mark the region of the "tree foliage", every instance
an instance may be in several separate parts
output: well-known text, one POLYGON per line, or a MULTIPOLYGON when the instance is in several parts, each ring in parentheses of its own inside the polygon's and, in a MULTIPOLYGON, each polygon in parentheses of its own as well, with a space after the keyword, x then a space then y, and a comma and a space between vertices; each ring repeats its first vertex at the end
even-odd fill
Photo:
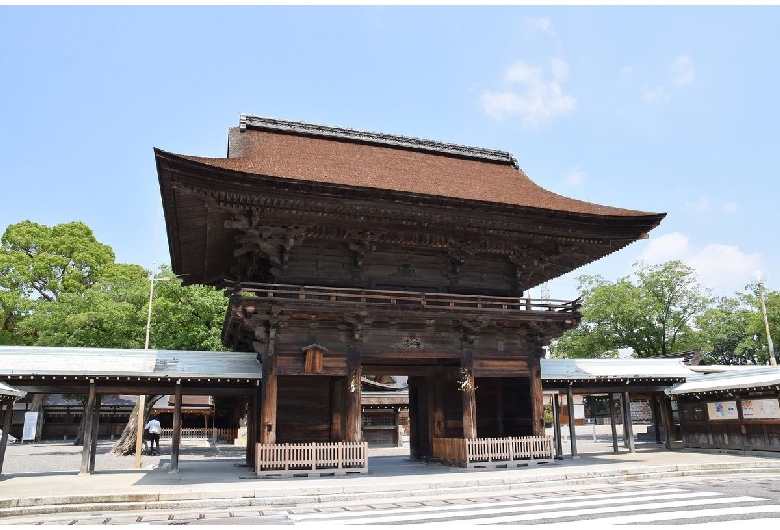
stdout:
MULTIPOLYGON (((749 285, 746 293, 736 293, 734 297, 719 298, 714 305, 696 319, 704 342, 704 358, 710 364, 741 365, 764 365, 768 363, 769 357, 768 344, 757 285, 749 285)), ((765 294, 765 302, 770 329, 777 329, 780 324, 780 293, 770 292, 765 294)))
MULTIPOLYGON (((150 272, 138 265, 115 263, 115 255, 111 247, 97 241, 91 229, 81 222, 72 222, 49 227, 28 221, 8 226, 2 237, 0 251, 0 344, 138 349, 145 347, 150 288, 150 272)), ((179 350, 220 350, 222 324, 227 306, 227 297, 213 288, 196 285, 184 287, 168 267, 162 267, 157 275, 166 281, 155 282, 149 348, 179 350)))
POLYGON ((649 266, 639 261, 635 266, 634 279, 627 277, 621 278, 614 282, 609 282, 599 275, 581 276, 578 280, 583 303, 581 312, 583 317, 579 327, 566 333, 551 345, 551 357, 588 358, 616 357, 621 349, 630 349, 635 357, 655 357, 694 348, 702 343, 695 325, 696 318, 706 310, 709 300, 693 269, 679 261, 671 261, 658 265, 649 266))

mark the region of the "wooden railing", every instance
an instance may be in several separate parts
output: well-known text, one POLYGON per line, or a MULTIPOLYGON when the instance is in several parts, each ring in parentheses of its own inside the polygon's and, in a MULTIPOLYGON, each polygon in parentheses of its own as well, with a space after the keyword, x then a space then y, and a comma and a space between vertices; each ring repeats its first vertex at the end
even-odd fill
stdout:
MULTIPOLYGON (((212 439, 216 433, 217 440, 232 442, 237 438, 238 428, 217 428, 214 434, 214 429, 210 428, 198 427, 200 428, 181 428, 181 439, 212 439)), ((173 428, 163 428, 163 432, 160 434, 161 439, 170 439, 173 435, 173 428)))
POLYGON ((315 474, 326 475, 330 474, 339 475, 350 473, 368 473, 368 442, 338 442, 336 443, 279 444, 256 444, 256 455, 255 462, 257 475, 263 477, 306 475, 315 474))
POLYGON ((467 310, 536 311, 575 312, 580 306, 580 299, 570 301, 476 295, 469 295, 438 293, 426 293, 403 291, 372 290, 345 288, 287 285, 289 284, 239 283, 227 281, 224 285, 236 295, 303 301, 327 301, 368 306, 384 305, 423 309, 467 310))
POLYGON ((484 438, 472 439, 448 438, 433 438, 433 453, 443 464, 470 468, 479 467, 510 467, 523 466, 550 462, 554 457, 554 451, 553 440, 551 436, 538 437, 484 438))

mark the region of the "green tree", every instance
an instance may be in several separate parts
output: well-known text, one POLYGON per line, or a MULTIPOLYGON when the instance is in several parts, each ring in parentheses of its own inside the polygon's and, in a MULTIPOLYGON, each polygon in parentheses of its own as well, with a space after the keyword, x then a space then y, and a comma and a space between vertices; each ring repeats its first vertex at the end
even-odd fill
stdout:
POLYGON ((695 318, 706 310, 710 301, 698 282, 694 270, 679 261, 672 261, 650 267, 641 261, 635 264, 634 280, 630 277, 625 277, 611 283, 599 275, 585 276, 578 278, 582 301, 582 320, 580 326, 567 332, 550 346, 551 356, 561 358, 595 358, 616 357, 620 349, 630 349, 635 357, 651 357, 664 355, 698 347, 702 340, 695 326, 695 318))
MULTIPOLYGON (((706 361, 710 364, 739 365, 768 365, 769 355, 768 345, 757 285, 749 285, 744 293, 737 293, 732 297, 720 297, 713 306, 697 318, 697 325, 701 331, 701 335, 704 340, 703 354, 706 361)), ((780 325, 780 294, 776 292, 767 292, 765 297, 770 333, 780 325)))
MULTIPOLYGON (((97 241, 91 229, 79 221, 48 227, 28 221, 8 226, 3 235, 0 255, 0 343, 33 345, 135 349, 144 348, 150 289, 149 272, 139 265, 117 264, 111 247, 97 241)), ((168 280, 154 285, 150 348, 180 350, 221 350, 221 329, 228 301, 222 292, 201 285, 185 286, 173 276, 169 267, 162 267, 158 275, 168 280)), ((41 411, 44 396, 35 395, 32 409, 41 411)))
POLYGON ((62 293, 56 300, 37 304, 34 311, 18 325, 19 329, 24 336, 35 337, 34 345, 116 348, 142 348, 144 344, 144 332, 148 299, 148 272, 138 265, 112 264, 103 267, 101 275, 89 288, 81 292, 62 293))
MULTIPOLYGON (((27 220, 7 227, 0 239, 0 301, 3 319, 0 338, 6 344, 37 344, 40 328, 35 329, 25 326, 26 320, 56 303, 64 295, 83 292, 96 282, 102 268, 114 262, 114 253, 109 246, 99 243, 89 227, 80 222, 65 223, 50 227, 27 220)), ((32 399, 31 410, 39 412, 35 440, 39 440, 43 422, 42 408, 44 396, 37 393, 32 399)))
POLYGON ((114 262, 114 254, 112 249, 96 240, 90 228, 80 222, 63 223, 50 228, 28 220, 8 226, 0 240, 0 299, 2 323, 0 337, 4 344, 36 344, 37 336, 29 330, 20 333, 19 325, 25 318, 34 313, 42 303, 57 301, 63 294, 82 293, 97 281, 103 267, 114 262))
POLYGON ((202 351, 218 351, 224 348, 221 342, 221 333, 229 300, 222 291, 216 290, 212 287, 200 285, 183 286, 181 280, 175 277, 168 266, 163 266, 157 275, 155 283, 150 342, 157 349, 202 351))

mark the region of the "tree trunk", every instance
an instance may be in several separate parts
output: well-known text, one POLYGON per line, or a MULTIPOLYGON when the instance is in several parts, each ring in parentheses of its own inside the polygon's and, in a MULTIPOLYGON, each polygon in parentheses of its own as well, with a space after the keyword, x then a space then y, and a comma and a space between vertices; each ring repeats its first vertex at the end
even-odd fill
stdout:
POLYGON ((83 445, 84 434, 86 417, 87 413, 86 408, 86 401, 82 406, 82 411, 81 418, 77 432, 76 436, 73 443, 77 446, 83 445))
MULTIPOLYGON (((137 402, 120 437, 111 449, 111 454, 120 455, 130 455, 135 454, 136 446, 136 437, 138 422, 138 404, 137 402)), ((149 395, 146 400, 145 410, 143 411, 144 425, 146 422, 152 408, 157 401, 163 395, 149 395)))
POLYGON ((30 412, 37 412, 38 414, 36 426, 35 438, 34 441, 39 443, 41 440, 44 416, 43 404, 46 396, 46 394, 35 394, 32 399, 31 404, 30 412))

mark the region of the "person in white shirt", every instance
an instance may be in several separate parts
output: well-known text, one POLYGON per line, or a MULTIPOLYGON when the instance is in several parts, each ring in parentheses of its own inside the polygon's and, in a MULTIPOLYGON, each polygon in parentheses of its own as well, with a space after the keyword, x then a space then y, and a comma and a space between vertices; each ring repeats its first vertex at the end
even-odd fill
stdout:
POLYGON ((161 425, 156 416, 155 416, 146 424, 145 428, 149 433, 149 437, 151 441, 150 448, 150 455, 158 455, 160 451, 159 442, 160 435, 162 431, 161 425))

